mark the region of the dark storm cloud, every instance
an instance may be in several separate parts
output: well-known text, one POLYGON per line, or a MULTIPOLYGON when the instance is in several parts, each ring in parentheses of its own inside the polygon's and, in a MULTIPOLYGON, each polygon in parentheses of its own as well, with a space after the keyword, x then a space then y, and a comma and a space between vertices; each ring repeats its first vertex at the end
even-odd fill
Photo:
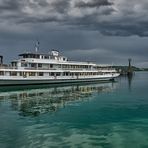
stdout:
POLYGON ((67 12, 70 4, 70 1, 62 0, 59 1, 55 1, 52 3, 51 4, 51 5, 54 9, 55 10, 60 13, 66 13, 66 10, 67 12))
POLYGON ((108 1, 109 0, 92 0, 88 2, 81 1, 77 2, 75 6, 80 8, 84 8, 91 7, 89 8, 97 7, 106 6, 113 5, 113 3, 108 1))
POLYGON ((84 1, 72 0, 66 1, 68 0, 25 0, 21 1, 17 0, 0 0, 0 21, 3 22, 7 21, 8 23, 12 21, 18 25, 18 23, 22 24, 24 23, 28 23, 32 26, 37 23, 49 23, 50 28, 50 22, 56 22, 59 26, 64 25, 68 27, 72 26, 79 29, 79 28, 92 31, 93 30, 97 31, 105 35, 114 36, 129 36, 133 35, 144 36, 148 36, 148 18, 147 11, 148 3, 144 0, 142 2, 136 1, 138 0, 128 2, 120 0, 119 1, 115 0, 90 0, 84 1))
POLYGON ((40 0, 26 0, 22 1, 14 0, 13 1, 9 0, 3 1, 5 0, 0 0, 0 13, 1 11, 0 17, 0 21, 4 21, 2 22, 8 21, 9 24, 9 20, 14 22, 14 23, 18 25, 20 24, 27 23, 31 25, 33 25, 36 23, 45 23, 56 22, 61 23, 59 22, 64 22, 65 18, 64 17, 62 18, 59 16, 65 16, 66 12, 67 14, 67 10, 69 7, 69 1, 63 0, 56 1, 40 0))
POLYGON ((0 8, 1 12, 3 10, 11 11, 15 11, 19 9, 21 5, 19 1, 17 0, 1 0, 0 3, 0 8))
POLYGON ((85 59, 97 61, 103 63, 111 63, 111 61, 124 63, 129 57, 137 59, 139 63, 148 64, 147 60, 148 48, 147 40, 148 32, 148 1, 146 0, 98 0, 0 0, 0 54, 5 54, 8 60, 10 57, 10 52, 15 57, 17 53, 23 52, 27 49, 34 51, 34 43, 36 39, 39 39, 41 43, 40 45, 43 51, 48 52, 49 48, 60 49, 65 55, 78 60, 80 59, 85 60, 85 59))
POLYGON ((45 0, 36 0, 36 1, 38 4, 39 5, 42 7, 44 7, 48 6, 48 2, 45 0))
POLYGON ((26 23, 40 23, 38 22, 42 23, 53 22, 60 22, 60 20, 55 16, 47 16, 43 17, 31 17, 23 18, 19 18, 17 22, 21 24, 26 23))

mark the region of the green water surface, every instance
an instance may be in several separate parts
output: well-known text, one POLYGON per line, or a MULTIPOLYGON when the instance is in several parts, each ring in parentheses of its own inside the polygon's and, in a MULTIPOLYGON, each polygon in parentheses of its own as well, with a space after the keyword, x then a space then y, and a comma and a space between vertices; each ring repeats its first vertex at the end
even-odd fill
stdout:
POLYGON ((94 148, 92 147, 101 148, 148 148, 148 72, 137 72, 134 76, 129 78, 125 77, 119 77, 116 82, 85 84, 74 84, 63 86, 57 85, 12 87, 0 87, 0 148, 94 148))

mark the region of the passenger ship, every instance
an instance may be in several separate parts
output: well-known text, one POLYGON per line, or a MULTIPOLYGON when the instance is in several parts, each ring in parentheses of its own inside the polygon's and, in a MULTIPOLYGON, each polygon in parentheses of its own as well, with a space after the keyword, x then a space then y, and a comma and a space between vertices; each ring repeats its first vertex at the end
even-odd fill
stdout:
POLYGON ((24 53, 19 55, 20 58, 18 60, 14 60, 7 66, 2 64, 3 62, 2 56, 0 56, 1 60, 0 73, 0 85, 19 85, 38 84, 46 84, 61 83, 86 82, 99 81, 112 80, 116 77, 120 76, 119 75, 116 70, 108 66, 100 65, 90 62, 82 62, 70 61, 65 57, 61 55, 58 51, 54 50, 47 54, 39 54, 37 51, 33 53, 24 53))

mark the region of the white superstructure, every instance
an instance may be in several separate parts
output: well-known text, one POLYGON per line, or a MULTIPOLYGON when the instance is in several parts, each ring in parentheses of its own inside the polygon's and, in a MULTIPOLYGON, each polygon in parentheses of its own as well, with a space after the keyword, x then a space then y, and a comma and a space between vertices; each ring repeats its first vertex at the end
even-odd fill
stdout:
POLYGON ((98 65, 94 63, 90 62, 82 62, 70 61, 65 57, 60 55, 58 51, 54 50, 53 50, 48 54, 30 53, 24 53, 19 55, 20 59, 12 61, 10 65, 8 66, 3 66, 1 63, 0 70, 0 85, 10 85, 31 84, 41 84, 56 83, 77 82, 89 81, 106 80, 110 80, 120 75, 116 71, 116 70, 111 68, 111 66, 98 65))

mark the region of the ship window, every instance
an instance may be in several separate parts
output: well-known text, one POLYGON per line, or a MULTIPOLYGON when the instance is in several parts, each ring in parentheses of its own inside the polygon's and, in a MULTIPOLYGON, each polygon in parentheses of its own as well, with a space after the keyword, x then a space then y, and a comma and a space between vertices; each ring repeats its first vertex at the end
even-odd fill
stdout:
POLYGON ((70 76, 74 76, 74 73, 70 73, 70 76))
POLYGON ((50 68, 53 68, 53 64, 50 64, 50 68))
POLYGON ((28 58, 31 58, 31 55, 28 55, 28 58))
POLYGON ((45 56, 45 59, 49 59, 49 56, 45 56))
POLYGON ((0 75, 4 75, 4 71, 0 71, 0 75))
POLYGON ((21 63, 21 67, 27 67, 27 63, 21 63))
POLYGON ((53 72, 51 72, 51 76, 54 76, 56 74, 53 72))
POLYGON ((35 76, 35 72, 29 72, 29 76, 35 76))
POLYGON ((39 62, 38 67, 42 67, 42 63, 41 65, 39 62))
POLYGON ((38 75, 39 76, 43 76, 45 74, 43 72, 39 72, 38 75))
POLYGON ((56 73, 56 76, 60 76, 60 73, 56 73))
POLYGON ((30 63, 31 67, 36 67, 36 64, 34 63, 30 63))
POLYGON ((12 67, 16 67, 17 65, 17 63, 16 62, 12 62, 12 67))
POLYGON ((69 72, 65 72, 64 71, 63 76, 69 76, 71 74, 69 72))
POLYGON ((17 72, 10 72, 10 76, 17 76, 17 72))
POLYGON ((63 58, 63 61, 66 61, 66 58, 63 58))

